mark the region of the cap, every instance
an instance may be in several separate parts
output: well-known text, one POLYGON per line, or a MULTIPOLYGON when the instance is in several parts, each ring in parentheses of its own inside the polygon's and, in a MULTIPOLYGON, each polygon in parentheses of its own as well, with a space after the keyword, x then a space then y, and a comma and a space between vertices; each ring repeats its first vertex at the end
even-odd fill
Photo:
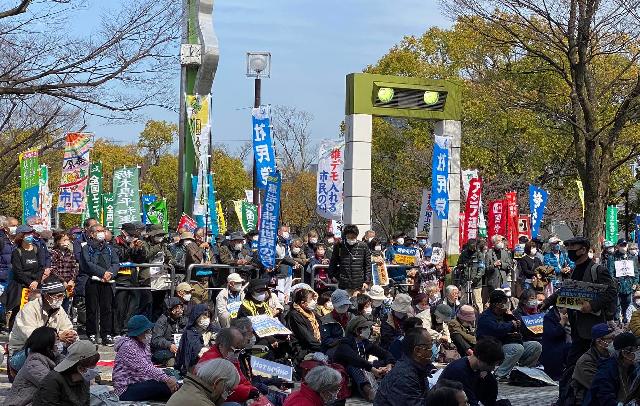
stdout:
POLYGON ((463 305, 459 310, 457 316, 460 320, 468 322, 473 322, 476 318, 475 311, 473 307, 469 305, 463 305))
POLYGON ((241 283, 244 282, 244 281, 240 275, 238 273, 234 272, 232 273, 230 273, 227 278, 227 282, 241 283))
POLYGON ((63 372, 74 366, 79 362, 92 357, 98 354, 97 347, 98 346, 87 340, 79 340, 68 346, 66 357, 53 369, 57 372, 63 372))
POLYGON ((180 236, 180 240, 193 239, 194 239, 194 234, 191 232, 186 231, 188 232, 183 232, 180 236))
POLYGON ((249 283, 247 289, 248 292, 253 293, 251 292, 256 292, 260 290, 266 290, 268 285, 268 280, 264 279, 252 279, 249 283))
POLYGON ((361 328, 367 327, 371 327, 373 324, 373 322, 368 320, 363 316, 358 316, 354 317, 347 323, 346 330, 347 333, 352 333, 356 331, 361 328))
POLYGON ((167 234, 164 230, 164 228, 162 224, 151 224, 146 235, 151 236, 162 235, 167 234))
POLYGON ((23 224, 24 225, 19 225, 16 229, 16 233, 30 233, 34 231, 34 230, 31 226, 23 224))
POLYGON ((127 324, 127 336, 132 337, 137 337, 141 335, 154 327, 154 323, 147 319, 147 317, 143 315, 133 315, 129 320, 127 324))
POLYGON ((508 298, 505 292, 501 290, 496 289, 490 293, 489 299, 489 303, 491 304, 496 303, 503 303, 508 301, 508 298))
POLYGON ((529 241, 528 237, 523 235, 519 237, 518 241, 523 244, 529 241))
POLYGON ((620 239, 618 240, 616 245, 621 246, 625 246, 629 243, 624 239, 620 239))
POLYGON ((617 351, 630 347, 634 347, 638 345, 638 340, 633 333, 625 332, 618 335, 614 338, 613 343, 614 349, 619 350, 617 351))
POLYGON ((392 304, 391 309, 399 313, 407 313, 411 312, 411 297, 406 294, 398 294, 394 299, 392 304))
POLYGON ((448 321, 452 319, 454 317, 454 313, 452 308, 448 305, 443 303, 437 306, 434 312, 435 315, 439 317, 448 321))
POLYGON ((41 294, 57 294, 65 292, 65 288, 61 280, 57 276, 53 275, 48 277, 42 282, 41 287, 41 294))
POLYGON ((234 232, 230 234, 230 238, 229 238, 231 241, 236 240, 244 240, 244 237, 242 233, 240 232, 234 232))
POLYGON ((372 285, 367 293, 367 295, 373 300, 382 300, 386 299, 386 298, 383 287, 379 285, 372 285))
POLYGON ((193 289, 191 285, 187 282, 182 282, 178 284, 176 288, 176 292, 185 291, 189 292, 193 289))
POLYGON ((589 240, 587 238, 580 236, 576 236, 563 242, 565 246, 570 245, 568 244, 577 245, 582 245, 583 247, 590 248, 591 244, 589 240))
POLYGON ((121 230, 125 231, 126 233, 130 235, 134 235, 138 234, 138 232, 137 228, 134 223, 129 222, 127 223, 123 223, 121 226, 121 230))
POLYGON ((605 323, 601 323, 593 326, 591 330, 591 336, 592 340, 597 340, 595 339, 601 338, 608 335, 612 333, 614 331, 605 323))
POLYGON ((346 291, 341 289, 336 289, 331 295, 331 301, 334 307, 334 308, 342 306, 349 305, 349 307, 352 303, 350 299, 349 295, 346 291))

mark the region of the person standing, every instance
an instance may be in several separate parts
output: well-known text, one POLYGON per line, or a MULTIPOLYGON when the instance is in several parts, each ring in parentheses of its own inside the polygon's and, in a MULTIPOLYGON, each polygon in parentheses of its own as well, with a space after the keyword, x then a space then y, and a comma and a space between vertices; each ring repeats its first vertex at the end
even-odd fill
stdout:
POLYGON ((357 225, 345 225, 343 232, 345 240, 336 245, 333 252, 329 266, 329 275, 336 278, 338 282, 339 289, 347 290, 352 297, 356 290, 365 289, 370 285, 371 275, 371 254, 368 245, 364 242, 356 240, 359 233, 357 225))
POLYGON ((509 274, 513 268, 513 264, 510 253, 505 247, 505 237, 498 235, 494 235, 492 238, 493 248, 489 249, 487 252, 485 260, 486 267, 485 271, 486 279, 486 285, 489 287, 490 291, 500 288, 503 284, 507 282, 509 274))
POLYGON ((620 239, 617 244, 616 251, 613 255, 613 275, 616 279, 618 283, 618 299, 616 311, 616 321, 621 321, 625 324, 629 322, 627 315, 627 311, 632 301, 633 292, 638 284, 638 265, 637 258, 628 252, 628 244, 626 240, 620 239), (622 261, 631 261, 633 273, 632 275, 622 276, 616 276, 616 264, 620 264, 622 261))
POLYGON ((119 259, 115 249, 105 242, 105 229, 100 225, 95 225, 90 228, 90 238, 87 244, 82 247, 82 253, 80 265, 80 272, 88 276, 85 290, 87 313, 87 322, 86 331, 90 341, 97 344, 98 320, 100 324, 100 333, 102 340, 102 345, 113 346, 113 291, 110 283, 119 270, 119 259))
POLYGON ((51 251, 51 272, 62 280, 68 294, 62 305, 65 311, 70 314, 71 303, 76 281, 79 271, 79 265, 75 258, 73 251, 73 245, 69 235, 63 232, 54 234, 54 247, 51 251))

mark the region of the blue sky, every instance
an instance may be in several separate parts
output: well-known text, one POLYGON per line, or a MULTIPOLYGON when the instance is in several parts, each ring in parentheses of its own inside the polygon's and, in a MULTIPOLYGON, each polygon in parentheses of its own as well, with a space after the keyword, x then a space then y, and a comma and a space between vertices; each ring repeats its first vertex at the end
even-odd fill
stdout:
MULTIPOLYGON (((291 106, 312 113, 314 117, 311 127, 312 136, 315 141, 337 137, 339 125, 344 116, 345 74, 358 72, 368 65, 374 63, 405 35, 419 35, 432 26, 449 26, 450 22, 442 13, 436 0, 329 0, 321 1, 297 0, 216 0, 215 5, 214 24, 220 45, 220 61, 213 89, 213 137, 215 143, 226 144, 230 151, 234 151, 251 138, 250 109, 253 103, 253 81, 245 77, 245 55, 247 51, 270 51, 272 55, 271 78, 263 80, 262 93, 262 104, 278 104, 291 106)), ((97 135, 126 142, 135 140, 144 126, 144 122, 113 126, 95 121, 87 128, 97 135)), ((178 122, 177 115, 172 112, 149 110, 146 118, 178 122)), ((131 0, 108 0, 110 6, 131 0)))

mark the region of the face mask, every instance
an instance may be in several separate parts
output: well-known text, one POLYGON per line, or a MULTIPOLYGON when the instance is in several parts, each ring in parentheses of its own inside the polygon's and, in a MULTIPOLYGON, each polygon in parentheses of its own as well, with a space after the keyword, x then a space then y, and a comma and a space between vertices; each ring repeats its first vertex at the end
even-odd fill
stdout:
POLYGON ((371 307, 367 307, 363 309, 363 314, 368 316, 372 314, 372 309, 371 307))
POLYGON ((80 372, 85 382, 90 382, 94 381, 97 376, 99 375, 99 371, 95 368, 87 368, 84 372, 80 372))
POLYGON ((241 251, 243 247, 243 244, 242 243, 238 243, 234 245, 234 249, 237 251, 241 251))
POLYGON ((589 258, 592 259, 594 258, 594 254, 593 252, 589 252, 588 255, 589 258))
POLYGON ((530 252, 530 256, 531 254, 532 256, 536 254, 537 253, 537 249, 535 248, 531 248, 530 252))
POLYGON ((255 235, 257 236, 253 236, 252 239, 253 241, 257 241, 259 240, 259 236, 255 235))
POLYGON ((329 302, 325 303, 324 307, 328 310, 333 310, 334 308, 333 304, 331 303, 333 302, 327 301, 329 302))
POLYGON ((350 245, 355 245, 357 243, 357 239, 347 239, 347 244, 350 245))
POLYGON ((617 351, 613 345, 613 343, 609 343, 607 347, 607 350, 611 357, 612 356, 617 356, 617 351))
POLYGON ((242 290, 242 286, 239 284, 235 284, 234 282, 234 285, 229 289, 234 292, 238 292, 242 290))
POLYGON ((527 302, 527 306, 533 308, 538 306, 538 301, 536 300, 531 300, 527 302))
POLYGON ((394 311, 393 312, 394 316, 398 319, 401 320, 405 320, 403 319, 407 318, 407 314, 406 313, 402 313, 394 311))
POLYGON ((58 341, 56 344, 55 349, 56 352, 58 353, 62 353, 64 350, 64 345, 63 343, 58 341))
POLYGON ((189 302, 191 298, 192 295, 190 294, 186 294, 183 296, 183 300, 186 302, 189 302))
POLYGON ((505 294, 509 299, 512 296, 510 288, 509 290, 505 290, 505 294))
POLYGON ((290 236, 289 232, 282 232, 281 236, 282 236, 283 239, 288 240, 290 236))
POLYGON ((10 226, 9 229, 9 234, 14 235, 16 234, 17 230, 17 226, 10 226))
POLYGON ((96 233, 96 240, 99 241, 104 241, 106 237, 106 236, 105 232, 100 232, 96 233))
POLYGON ((397 241, 397 245, 403 245, 405 241, 404 242, 404 238, 399 238, 395 241, 397 241))
POLYGON ((28 235, 24 237, 23 241, 29 244, 32 244, 34 240, 34 237, 32 235, 28 235))
POLYGON ((627 247, 619 247, 619 251, 624 254, 627 252, 627 247))
POLYGON ((267 297, 267 293, 266 292, 263 292, 259 293, 253 293, 252 296, 255 300, 259 302, 263 302, 265 301, 267 297))
POLYGON ((298 247, 294 247, 293 249, 292 247, 292 253, 297 255, 298 254, 299 254, 301 250, 302 249, 298 247))
POLYGON ((335 310, 337 313, 342 314, 346 313, 349 309, 350 306, 348 305, 344 305, 342 306, 336 307, 335 310))
POLYGON ((368 243, 372 241, 373 239, 373 237, 369 237, 368 239, 367 237, 367 241, 368 243))
POLYGON ((614 248, 612 247, 610 247, 606 249, 607 253, 612 254, 614 252, 614 248))
POLYGON ((382 247, 378 245, 374 247, 374 250, 377 251, 382 251, 382 247))
POLYGON ((427 241, 423 239, 420 239, 418 242, 419 245, 421 246, 425 246, 427 243, 427 241))
POLYGON ((329 238, 328 240, 327 238, 327 243, 331 245, 332 244, 334 244, 335 240, 334 238, 329 238))
POLYGON ((314 300, 311 301, 307 303, 307 308, 310 310, 315 310, 317 305, 317 302, 314 300))
POLYGON ((338 393, 336 392, 330 392, 323 396, 322 397, 325 405, 329 405, 332 404, 337 401, 338 397, 338 393))
POLYGON ((640 350, 633 352, 634 356, 634 361, 637 362, 635 363, 640 362, 640 350))
POLYGON ((309 241, 311 244, 316 244, 318 243, 318 239, 316 238, 310 238, 309 241))
POLYGON ((500 250, 503 249, 504 249, 504 243, 500 242, 500 243, 495 244, 495 248, 500 250))
POLYGON ((252 336, 249 341, 247 345, 248 348, 252 348, 256 343, 256 337, 254 336, 252 336))
POLYGON ((429 306, 428 304, 418 303, 416 306, 418 310, 423 311, 429 308, 429 306))
POLYGON ((577 252, 577 250, 567 250, 567 254, 569 259, 573 262, 577 261, 579 258, 577 252))
POLYGON ((551 250, 556 253, 560 251, 560 247, 559 244, 555 244, 551 246, 551 250))
POLYGON ((210 323, 210 319, 208 318, 200 318, 202 319, 198 320, 198 326, 202 329, 207 329, 210 323))
POLYGON ((146 333, 148 334, 145 334, 143 339, 143 343, 148 344, 150 343, 152 339, 152 334, 150 333, 146 333))
POLYGON ((365 329, 360 333, 360 337, 363 339, 369 339, 371 335, 371 329, 365 329))

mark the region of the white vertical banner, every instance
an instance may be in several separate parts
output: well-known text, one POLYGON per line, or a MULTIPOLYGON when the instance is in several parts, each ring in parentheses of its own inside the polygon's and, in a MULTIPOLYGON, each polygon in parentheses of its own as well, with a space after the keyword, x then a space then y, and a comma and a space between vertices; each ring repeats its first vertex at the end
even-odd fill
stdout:
POLYGON ((211 125, 209 116, 211 95, 188 95, 186 99, 187 107, 186 107, 190 133, 192 137, 198 169, 197 174, 197 185, 195 193, 193 212, 194 215, 206 215, 208 210, 208 187, 207 180, 211 125))
POLYGON ((316 211, 318 215, 324 218, 332 220, 341 220, 343 211, 343 192, 344 146, 343 142, 338 140, 323 140, 320 145, 317 178, 317 200, 316 211))
POLYGON ((430 203, 430 190, 424 187, 422 195, 422 200, 420 212, 417 229, 417 235, 421 233, 427 233, 430 231, 432 215, 433 214, 432 209, 430 203))

